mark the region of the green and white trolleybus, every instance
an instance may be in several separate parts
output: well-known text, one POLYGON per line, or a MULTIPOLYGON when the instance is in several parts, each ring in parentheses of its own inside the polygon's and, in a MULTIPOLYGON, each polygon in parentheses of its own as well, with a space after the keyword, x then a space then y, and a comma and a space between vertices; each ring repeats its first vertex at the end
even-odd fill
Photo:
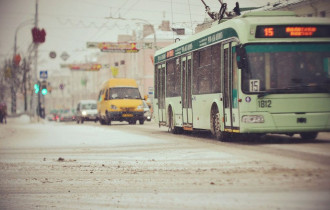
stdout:
POLYGON ((216 24, 211 27, 186 39, 159 50, 155 53, 154 112, 155 118, 160 126, 168 126, 171 133, 179 133, 183 130, 210 130, 217 139, 224 141, 228 140, 232 133, 257 134, 275 133, 292 135, 299 134, 304 139, 315 139, 319 131, 330 131, 330 19, 324 18, 296 17, 293 12, 276 11, 260 11, 248 13, 216 24))

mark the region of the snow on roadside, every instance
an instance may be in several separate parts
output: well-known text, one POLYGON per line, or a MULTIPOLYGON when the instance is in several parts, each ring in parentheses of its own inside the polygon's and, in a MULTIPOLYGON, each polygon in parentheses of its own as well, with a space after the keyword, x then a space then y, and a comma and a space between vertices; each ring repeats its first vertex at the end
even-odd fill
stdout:
MULTIPOLYGON (((107 147, 122 146, 141 146, 156 143, 154 138, 133 134, 127 134, 115 129, 115 126, 100 126, 88 123, 84 124, 66 123, 48 122, 47 120, 39 119, 39 122, 30 122, 29 116, 22 116, 17 118, 11 118, 6 125, 2 126, 0 124, 0 147, 5 148, 11 148, 15 147, 24 148, 30 148, 34 147, 41 148, 72 147, 81 147, 85 148, 92 147, 97 147, 101 148, 105 146, 107 147)), ((162 140, 156 140, 158 143, 162 143, 162 140)))

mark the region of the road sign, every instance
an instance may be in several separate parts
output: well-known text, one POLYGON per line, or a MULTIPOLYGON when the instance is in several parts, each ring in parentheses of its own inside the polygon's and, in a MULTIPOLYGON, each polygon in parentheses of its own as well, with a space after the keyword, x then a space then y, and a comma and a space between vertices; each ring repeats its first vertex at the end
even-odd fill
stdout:
POLYGON ((63 52, 60 57, 63 58, 61 59, 65 61, 70 57, 69 54, 67 52, 63 52))
POLYGON ((48 72, 46 71, 40 71, 40 79, 47 79, 48 77, 48 72))
POLYGON ((56 52, 55 51, 51 51, 49 54, 50 58, 54 58, 52 59, 56 58, 56 52))

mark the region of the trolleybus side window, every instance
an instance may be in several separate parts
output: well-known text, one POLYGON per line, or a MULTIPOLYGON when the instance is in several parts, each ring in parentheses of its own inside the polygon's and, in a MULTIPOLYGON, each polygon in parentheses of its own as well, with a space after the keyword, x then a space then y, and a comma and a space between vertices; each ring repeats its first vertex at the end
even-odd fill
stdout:
POLYGON ((224 80, 229 82, 226 82, 225 85, 224 89, 225 97, 225 108, 229 108, 230 104, 230 92, 231 80, 229 78, 230 74, 229 76, 229 63, 228 61, 230 56, 229 53, 229 48, 225 48, 227 49, 224 49, 224 80))
POLYGON ((158 82, 158 76, 157 71, 158 73, 157 65, 155 65, 154 78, 154 98, 157 99, 158 97, 158 84, 157 86, 158 82))
POLYGON ((199 52, 197 51, 195 52, 193 52, 193 92, 191 93, 196 94, 198 94, 199 93, 198 88, 198 75, 199 59, 199 52))
POLYGON ((183 108, 187 108, 186 103, 187 105, 186 100, 186 96, 187 98, 186 93, 187 93, 186 88, 187 87, 186 82, 186 60, 183 60, 182 63, 182 102, 183 108))
MULTIPOLYGON (((187 81, 187 94, 188 92, 190 96, 191 94, 191 73, 192 75, 191 70, 191 59, 188 59, 188 77, 189 79, 187 81)), ((188 100, 188 108, 192 108, 192 100, 188 100)))
POLYGON ((160 75, 160 71, 161 65, 157 65, 156 67, 155 65, 155 78, 154 76, 155 80, 155 84, 154 86, 155 88, 154 93, 155 91, 155 96, 154 96, 156 99, 159 98, 159 92, 158 94, 159 90, 159 81, 160 81, 159 79, 160 75))
POLYGON ((180 78, 181 80, 180 62, 178 65, 178 63, 180 59, 179 58, 175 58, 168 61, 166 65, 167 70, 166 71, 166 97, 171 97, 180 96, 181 92, 181 83, 180 78))
POLYGON ((166 71, 166 89, 167 87, 166 93, 166 97, 171 97, 175 96, 175 59, 172 59, 168 61, 166 65, 167 70, 166 71))
POLYGON ((194 68, 193 75, 193 94, 200 94, 217 93, 221 93, 221 70, 220 66, 221 62, 221 44, 217 44, 207 48, 199 50, 193 53, 193 70, 194 68))
POLYGON ((221 44, 217 44, 217 45, 212 46, 212 93, 220 93, 221 91, 221 67, 220 69, 221 61, 221 44))
POLYGON ((178 58, 176 58, 175 65, 175 90, 176 96, 180 96, 181 94, 181 68, 180 70, 181 66, 181 61, 180 57, 178 58))
MULTIPOLYGON (((237 67, 237 63, 235 59, 231 59, 232 61, 233 70, 232 68, 233 80, 233 88, 232 92, 233 90, 232 96, 233 94, 232 103, 232 108, 238 108, 238 82, 237 67)), ((231 52, 233 53, 233 57, 231 58, 236 58, 236 51, 231 52)))
POLYGON ((166 86, 165 81, 165 67, 161 67, 159 70, 159 86, 160 84, 159 89, 159 107, 160 109, 164 109, 165 107, 165 84, 166 86))
POLYGON ((201 50, 194 53, 195 54, 195 59, 197 59, 197 61, 194 66, 194 88, 194 94, 203 94, 210 93, 211 91, 212 70, 211 66, 212 62, 211 63, 212 59, 211 47, 207 47, 207 48, 201 50))

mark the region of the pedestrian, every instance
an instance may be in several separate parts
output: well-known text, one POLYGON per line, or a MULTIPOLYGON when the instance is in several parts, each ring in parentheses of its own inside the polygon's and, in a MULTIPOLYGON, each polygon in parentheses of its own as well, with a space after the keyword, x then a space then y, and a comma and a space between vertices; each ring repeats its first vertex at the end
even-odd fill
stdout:
POLYGON ((7 108, 6 103, 2 102, 0 104, 0 121, 1 123, 5 123, 5 124, 7 123, 6 119, 7 113, 7 108))

